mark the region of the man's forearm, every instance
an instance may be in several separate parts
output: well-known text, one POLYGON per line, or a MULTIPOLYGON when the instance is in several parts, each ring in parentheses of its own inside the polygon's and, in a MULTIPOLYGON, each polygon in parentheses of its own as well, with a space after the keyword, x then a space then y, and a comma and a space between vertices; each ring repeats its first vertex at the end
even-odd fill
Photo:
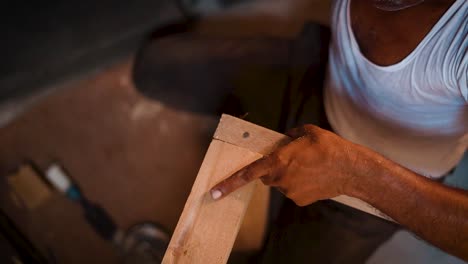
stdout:
POLYGON ((468 261, 468 192, 463 190, 448 187, 410 171, 387 159, 371 151, 365 150, 369 158, 364 159, 365 163, 356 165, 365 167, 366 174, 358 177, 354 177, 349 189, 349 195, 367 202, 380 210, 422 238, 447 251, 468 261))

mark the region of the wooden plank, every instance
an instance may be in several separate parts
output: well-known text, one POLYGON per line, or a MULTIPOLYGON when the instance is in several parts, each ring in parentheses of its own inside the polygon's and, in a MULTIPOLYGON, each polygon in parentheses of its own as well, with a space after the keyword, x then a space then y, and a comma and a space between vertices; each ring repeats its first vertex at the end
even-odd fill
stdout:
POLYGON ((253 191, 252 197, 249 204, 237 236, 235 242, 233 251, 252 252, 262 249, 267 225, 269 208, 270 200, 269 202, 270 194, 270 187, 260 183, 258 183, 253 191))
MULTIPOLYGON (((163 264, 182 263, 226 263, 231 251, 238 232, 256 185, 261 183, 257 181, 251 183, 234 192, 220 201, 213 201, 209 193, 210 189, 217 183, 228 177, 233 173, 264 155, 269 153, 279 146, 286 144, 290 139, 283 135, 230 116, 223 115, 188 198, 163 260, 163 264)), ((345 196, 341 196, 333 199, 338 202, 380 217, 386 217, 376 209, 360 200, 345 196)))
POLYGON ((339 203, 343 204, 356 209, 381 218, 391 221, 395 222, 395 221, 374 207, 363 201, 359 199, 353 197, 345 196, 347 195, 343 195, 330 199, 332 200, 339 203))
MULTIPOLYGON (((228 143, 245 148, 251 151, 264 155, 271 153, 275 149, 280 146, 287 144, 291 139, 287 136, 279 133, 256 125, 246 121, 227 115, 223 115, 218 126, 214 136, 215 139, 228 143)), ((358 199, 343 195, 332 199, 332 200, 376 216, 393 221, 392 219, 370 205, 358 199)))
POLYGON ((48 199, 52 196, 49 186, 47 185, 30 165, 22 165, 15 174, 7 176, 7 180, 15 194, 17 194, 26 207, 30 210, 33 210, 46 203, 48 199))
POLYGON ((162 262, 166 264, 173 263, 189 263, 193 264, 200 263, 226 263, 232 248, 254 189, 258 181, 247 185, 220 201, 213 201, 209 193, 210 188, 242 167, 261 157, 261 155, 237 146, 214 139, 211 143, 176 228, 172 237, 164 258, 162 262))
POLYGON ((253 152, 265 155, 270 153, 277 148, 290 142, 292 140, 287 136, 279 133, 243 120, 234 117, 229 115, 222 115, 220 121, 213 137, 215 139, 235 145, 249 150, 253 152))

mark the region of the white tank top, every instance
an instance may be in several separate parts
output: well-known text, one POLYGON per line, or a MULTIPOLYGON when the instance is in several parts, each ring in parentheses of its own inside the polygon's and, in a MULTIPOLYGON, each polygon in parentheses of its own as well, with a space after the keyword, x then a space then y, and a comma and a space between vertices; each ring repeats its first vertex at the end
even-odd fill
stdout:
POLYGON ((378 66, 363 56, 354 37, 350 21, 350 0, 336 0, 332 17, 332 42, 330 48, 329 69, 325 92, 325 105, 327 116, 332 127, 340 136, 354 142, 368 147, 396 162, 420 174, 436 178, 442 176, 457 165, 468 146, 468 90, 467 85, 468 57, 467 53, 468 39, 468 0, 457 0, 441 18, 413 52, 400 62, 389 66, 378 66))

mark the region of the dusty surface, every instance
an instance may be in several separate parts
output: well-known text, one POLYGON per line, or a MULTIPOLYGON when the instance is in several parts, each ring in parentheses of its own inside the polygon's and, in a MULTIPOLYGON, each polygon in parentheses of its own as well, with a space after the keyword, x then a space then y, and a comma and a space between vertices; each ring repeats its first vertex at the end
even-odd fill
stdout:
POLYGON ((136 92, 129 77, 132 58, 109 68, 96 72, 84 80, 68 83, 18 117, 15 121, 0 129, 0 206, 33 241, 43 252, 52 251, 60 263, 107 263, 116 261, 117 255, 110 245, 97 237, 86 223, 78 206, 56 193, 42 205, 32 211, 27 209, 8 187, 5 176, 25 160, 32 160, 44 169, 52 160, 58 160, 78 183, 89 198, 106 208, 121 228, 125 229, 134 224, 144 221, 157 221, 172 230, 176 224, 217 122, 217 118, 199 116, 169 109, 161 104, 144 98, 136 92))

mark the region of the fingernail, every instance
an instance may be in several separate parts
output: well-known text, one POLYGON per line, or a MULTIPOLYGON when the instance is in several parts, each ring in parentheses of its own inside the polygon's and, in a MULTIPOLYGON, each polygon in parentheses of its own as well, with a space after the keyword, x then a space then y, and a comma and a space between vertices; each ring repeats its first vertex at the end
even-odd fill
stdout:
POLYGON ((215 200, 219 199, 222 195, 222 192, 219 190, 212 190, 211 193, 212 198, 215 200))

